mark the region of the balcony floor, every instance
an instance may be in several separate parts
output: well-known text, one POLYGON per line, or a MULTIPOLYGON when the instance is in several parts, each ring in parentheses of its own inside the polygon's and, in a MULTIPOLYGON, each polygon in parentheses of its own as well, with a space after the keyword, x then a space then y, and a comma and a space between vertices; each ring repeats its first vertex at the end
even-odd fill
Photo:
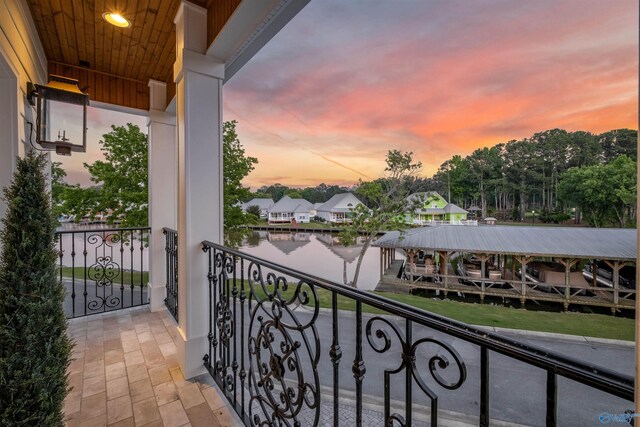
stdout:
POLYGON ((69 320, 69 334, 76 343, 68 371, 71 390, 65 402, 65 418, 68 426, 162 426, 169 427, 192 426, 233 426, 241 424, 213 381, 207 374, 191 380, 184 379, 176 358, 176 333, 175 322, 166 311, 152 313, 146 306, 133 309, 69 320))

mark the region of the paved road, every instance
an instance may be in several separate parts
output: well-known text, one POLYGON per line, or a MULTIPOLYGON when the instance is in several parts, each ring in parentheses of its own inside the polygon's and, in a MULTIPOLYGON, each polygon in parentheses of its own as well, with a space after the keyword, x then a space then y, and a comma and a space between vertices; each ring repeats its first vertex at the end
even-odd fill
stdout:
MULTIPOLYGON (((519 424, 539 426, 545 425, 546 379, 545 371, 496 353, 490 352, 490 411, 492 419, 503 421, 504 425, 519 424)), ((438 385, 429 374, 429 359, 442 350, 437 345, 423 344, 418 348, 416 362, 419 371, 426 384, 438 397, 439 411, 468 414, 472 423, 477 423, 480 393, 480 351, 477 346, 422 326, 413 324, 413 340, 430 337, 448 344, 458 352, 466 367, 466 379, 459 389, 448 390, 438 385)), ((605 412, 616 414, 631 408, 632 403, 562 378, 558 378, 558 424, 564 426, 599 425, 599 414, 605 412)), ((542 337, 522 337, 519 333, 512 336, 532 344, 628 375, 634 375, 634 350, 631 346, 542 337)), ((401 350, 398 339, 391 333, 391 345, 387 352, 378 355, 364 338, 363 349, 366 371, 363 386, 370 418, 371 425, 378 425, 375 414, 382 411, 381 405, 384 394, 384 371, 397 368, 401 360, 401 350)), ((342 355, 340 366, 340 388, 347 408, 354 404, 349 398, 355 389, 352 368, 355 352, 355 318, 352 312, 341 312, 339 319, 339 336, 342 355)), ((321 311, 316 323, 320 344, 320 360, 317 371, 321 388, 329 393, 333 383, 333 368, 328 354, 331 341, 332 322, 330 312, 321 311)), ((392 377, 390 385, 392 407, 398 408, 405 400, 405 377, 403 373, 392 377)), ((313 373, 304 346, 299 351, 299 361, 306 381, 313 383, 313 373)), ((450 381, 456 381, 460 372, 449 355, 451 363, 447 369, 437 371, 450 381)), ((414 382, 412 403, 429 407, 429 400, 414 382)), ((321 398, 323 419, 330 419, 331 402, 327 395, 321 398)), ((296 315, 302 324, 310 317, 309 312, 298 309, 296 315)), ((390 317, 391 322, 404 331, 404 322, 390 317)), ((345 422, 351 420, 350 411, 344 411, 345 422)), ((280 344, 280 336, 276 333, 274 347, 280 344)), ((370 316, 365 316, 363 329, 370 316)), ((310 334, 310 343, 314 342, 310 334)))

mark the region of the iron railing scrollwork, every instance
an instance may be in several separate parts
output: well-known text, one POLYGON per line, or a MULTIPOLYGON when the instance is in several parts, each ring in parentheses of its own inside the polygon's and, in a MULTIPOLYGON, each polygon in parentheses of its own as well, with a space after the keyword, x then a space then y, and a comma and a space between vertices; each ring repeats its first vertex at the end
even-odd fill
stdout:
POLYGON ((64 311, 68 318, 78 317, 147 304, 148 300, 147 290, 148 274, 148 252, 147 248, 150 228, 146 227, 140 228, 124 228, 81 230, 68 230, 56 232, 56 238, 59 260, 59 279, 64 285, 67 292, 64 304, 64 311))
POLYGON ((167 228, 163 228, 163 233, 165 236, 165 266, 166 272, 165 276, 166 280, 166 296, 164 300, 165 305, 176 321, 178 320, 178 234, 176 230, 167 228))
POLYGON ((500 380, 493 372, 502 368, 499 361, 491 363, 490 355, 524 364, 527 371, 538 369, 545 375, 540 408, 535 407, 547 426, 558 424, 558 393, 567 390, 558 386, 559 378, 576 382, 628 405, 633 399, 633 379, 629 377, 397 302, 375 294, 340 285, 210 242, 203 242, 208 262, 209 320, 208 351, 204 358, 204 365, 246 425, 257 426, 309 426, 346 424, 365 425, 371 415, 370 402, 379 399, 385 426, 439 425, 441 414, 441 398, 456 393, 467 393, 466 401, 478 425, 488 426, 491 420, 490 408, 495 410, 493 389, 500 380), (342 304, 355 311, 347 314, 340 310, 342 304), (350 365, 340 366, 347 355, 353 361, 350 365))

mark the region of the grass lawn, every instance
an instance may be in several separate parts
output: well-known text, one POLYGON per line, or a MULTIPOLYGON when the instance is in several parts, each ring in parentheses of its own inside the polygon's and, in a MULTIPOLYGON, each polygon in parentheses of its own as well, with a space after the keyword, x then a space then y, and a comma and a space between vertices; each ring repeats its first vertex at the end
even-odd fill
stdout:
MULTIPOLYGON (((484 304, 447 301, 411 295, 378 292, 378 294, 399 302, 403 303, 463 322, 476 325, 556 333, 633 341, 634 337, 634 319, 598 314, 574 313, 563 313, 540 311, 535 311, 484 304)), ((331 292, 318 288, 317 293, 320 306, 324 308, 331 308, 331 292)), ((338 308, 344 310, 355 310, 355 301, 339 296, 338 301, 338 308)), ((371 313, 383 313, 383 311, 364 305, 363 311, 371 313)), ((291 287, 285 295, 291 295, 291 287)), ((258 293, 264 295, 260 288, 258 293)))
POLYGON ((385 293, 380 294, 391 299, 464 322, 477 325, 566 334, 633 341, 634 337, 634 320, 610 315, 567 312, 568 313, 529 310, 483 304, 440 300, 416 296, 385 293))
MULTIPOLYGON (((139 286, 141 282, 141 273, 142 275, 142 282, 143 286, 146 286, 148 282, 148 272, 146 271, 142 272, 136 271, 133 272, 133 278, 131 273, 125 270, 122 274, 122 279, 119 274, 113 280, 114 284, 119 284, 122 282, 126 285, 131 285, 131 279, 133 279, 133 284, 139 286)), ((62 267, 62 276, 65 278, 71 278, 74 268, 75 270, 75 281, 84 281, 85 267, 62 267)), ((90 280, 88 275, 86 279, 90 280)), ((59 270, 58 273, 59 276, 59 270)))

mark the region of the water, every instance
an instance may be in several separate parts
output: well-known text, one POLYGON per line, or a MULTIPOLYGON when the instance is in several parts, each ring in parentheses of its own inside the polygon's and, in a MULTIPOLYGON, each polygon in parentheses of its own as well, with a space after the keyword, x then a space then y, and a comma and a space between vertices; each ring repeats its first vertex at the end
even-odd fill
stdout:
MULTIPOLYGON (((359 238, 355 245, 349 246, 341 245, 338 235, 327 233, 253 231, 248 237, 242 240, 239 249, 244 252, 285 266, 341 284, 349 284, 354 277, 358 256, 362 248, 363 238, 359 238)), ((63 235, 62 246, 63 254, 62 265, 81 267, 95 265, 101 257, 108 257, 119 266, 136 271, 148 270, 148 248, 146 243, 134 238, 133 253, 129 241, 124 241, 122 253, 119 242, 104 241, 102 229, 109 228, 93 225, 85 226, 65 223, 58 231, 74 230, 87 232, 86 239, 95 234, 95 241, 85 243, 85 233, 63 235), (74 262, 71 255, 74 250, 76 254, 74 262), (86 260, 83 253, 86 247, 86 260)), ((363 260, 357 287, 362 290, 371 290, 375 288, 380 278, 380 260, 378 248, 369 248, 363 260)), ((61 249, 58 242, 56 248, 61 249)))
MULTIPOLYGON (((341 284, 348 284, 353 280, 358 256, 362 248, 362 241, 360 237, 354 246, 345 246, 341 244, 337 234, 300 232, 281 232, 253 231, 249 237, 244 239, 239 249, 244 252, 290 268, 323 278, 341 284)), ((358 280, 358 288, 362 290, 374 290, 380 278, 380 257, 378 248, 369 248, 364 257, 360 271, 360 276, 358 280)))

